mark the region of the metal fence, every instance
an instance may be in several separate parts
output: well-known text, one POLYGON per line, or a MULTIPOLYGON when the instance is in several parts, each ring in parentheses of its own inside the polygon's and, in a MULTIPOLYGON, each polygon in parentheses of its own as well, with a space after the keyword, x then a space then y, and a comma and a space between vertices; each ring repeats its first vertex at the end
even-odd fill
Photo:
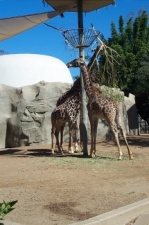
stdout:
POLYGON ((141 134, 149 134, 149 126, 147 122, 140 117, 140 115, 138 115, 138 126, 139 124, 138 133, 141 134))

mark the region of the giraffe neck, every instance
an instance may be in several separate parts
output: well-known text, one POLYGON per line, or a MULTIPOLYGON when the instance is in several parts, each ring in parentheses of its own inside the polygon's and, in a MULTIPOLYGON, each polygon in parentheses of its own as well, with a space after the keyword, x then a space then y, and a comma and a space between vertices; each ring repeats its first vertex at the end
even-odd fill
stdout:
POLYGON ((91 80, 91 78, 87 70, 87 69, 86 65, 81 65, 81 68, 80 66, 82 74, 84 83, 85 90, 88 97, 88 98, 92 98, 92 97, 94 93, 93 88, 93 84, 91 80))
POLYGON ((66 100, 65 105, 66 105, 68 110, 69 110, 76 116, 77 115, 80 108, 80 92, 76 92, 76 94, 75 94, 66 100))
POLYGON ((74 83, 72 87, 61 96, 59 98, 57 101, 56 106, 60 105, 66 101, 66 100, 72 96, 73 96, 76 91, 80 91, 80 79, 78 78, 74 83))

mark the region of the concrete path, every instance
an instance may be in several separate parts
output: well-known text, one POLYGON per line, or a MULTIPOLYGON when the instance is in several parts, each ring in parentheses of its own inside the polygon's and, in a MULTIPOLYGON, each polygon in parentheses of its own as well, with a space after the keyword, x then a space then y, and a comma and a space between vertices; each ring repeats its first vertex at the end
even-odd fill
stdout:
MULTIPOLYGON (((71 224, 72 225, 149 225, 149 198, 147 198, 145 199, 134 203, 111 211, 100 215, 89 219, 87 220, 71 224)), ((0 225, 22 225, 17 223, 8 221, 6 220, 2 220, 1 222, 0 220, 0 225)))
POLYGON ((70 224, 73 225, 149 225, 149 198, 142 200, 126 206, 122 207, 100 215, 81 222, 70 224))

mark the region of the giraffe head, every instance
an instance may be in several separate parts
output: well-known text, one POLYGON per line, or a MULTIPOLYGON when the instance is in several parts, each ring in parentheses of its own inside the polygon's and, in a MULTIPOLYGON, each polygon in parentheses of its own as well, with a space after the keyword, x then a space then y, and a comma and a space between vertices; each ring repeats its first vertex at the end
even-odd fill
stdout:
POLYGON ((79 67, 82 65, 86 65, 85 61, 83 59, 79 58, 78 59, 74 59, 74 60, 66 64, 68 68, 72 67, 76 67, 74 68, 79 67))

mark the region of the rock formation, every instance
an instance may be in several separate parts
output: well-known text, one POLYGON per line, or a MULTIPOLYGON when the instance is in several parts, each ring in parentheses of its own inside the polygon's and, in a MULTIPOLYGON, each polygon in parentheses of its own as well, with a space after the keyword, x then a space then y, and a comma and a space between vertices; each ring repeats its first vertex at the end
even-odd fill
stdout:
MULTIPOLYGON (((0 148, 10 148, 14 147, 34 145, 49 144, 51 143, 51 113, 55 106, 57 100, 62 94, 64 92, 70 88, 71 84, 67 83, 55 82, 52 83, 42 81, 36 84, 19 88, 15 88, 10 86, 0 84, 0 122, 0 148)), ((111 136, 108 128, 104 122, 100 120, 98 127, 98 136, 97 140, 103 140, 111 136)), ((132 101, 129 101, 129 107, 125 107, 125 102, 121 104, 122 117, 125 118, 124 126, 127 133, 129 132, 127 120, 127 114, 125 109, 129 108, 135 104, 134 100, 131 97, 132 101)), ((64 141, 68 141, 68 131, 67 126, 64 133, 64 141)), ((87 130, 88 128, 88 137, 90 140, 90 126, 88 121, 87 130)), ((133 115, 136 116, 136 114, 133 115)))

